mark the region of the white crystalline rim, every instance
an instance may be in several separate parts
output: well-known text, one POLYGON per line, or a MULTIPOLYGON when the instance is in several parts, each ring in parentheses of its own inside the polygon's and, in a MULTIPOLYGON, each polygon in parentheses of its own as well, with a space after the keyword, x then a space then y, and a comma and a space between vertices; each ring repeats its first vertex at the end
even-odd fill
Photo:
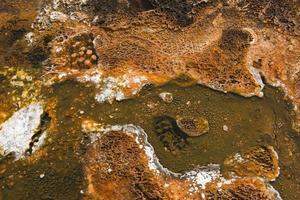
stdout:
POLYGON ((148 142, 147 135, 142 128, 139 127, 132 124, 128 124, 124 125, 117 125, 109 126, 100 130, 99 129, 100 135, 95 134, 97 135, 92 135, 91 140, 92 138, 92 142, 96 140, 99 136, 101 137, 102 134, 106 134, 110 132, 111 131, 123 131, 128 135, 136 137, 136 143, 140 145, 140 146, 144 151, 149 161, 148 163, 149 169, 153 170, 158 173, 163 173, 167 175, 170 175, 178 177, 180 174, 175 173, 162 166, 159 161, 159 160, 155 154, 154 150, 151 144, 148 142))
POLYGON ((36 152, 40 147, 44 144, 47 137, 47 133, 46 131, 42 133, 42 134, 38 139, 38 141, 33 144, 32 149, 32 153, 36 152))
MULTIPOLYGON (((117 125, 107 126, 106 128, 102 128, 98 130, 96 134, 91 135, 92 144, 96 140, 100 138, 102 134, 106 134, 112 131, 123 131, 127 134, 135 137, 137 143, 141 149, 143 149, 149 161, 148 163, 149 169, 153 170, 157 173, 160 173, 182 179, 190 180, 191 184, 189 192, 192 193, 197 191, 200 189, 205 189, 206 184, 214 181, 218 181, 218 185, 219 189, 223 184, 228 184, 237 179, 236 178, 226 179, 221 175, 220 170, 220 165, 216 164, 210 164, 206 166, 196 168, 196 169, 186 172, 182 174, 178 173, 175 173, 164 167, 160 164, 159 160, 156 155, 154 149, 150 143, 148 142, 147 135, 144 130, 140 127, 132 124, 127 124, 123 125, 117 125)), ((267 187, 270 193, 274 194, 277 200, 282 200, 282 199, 278 191, 277 191, 267 182, 267 187)), ((266 181, 263 179, 258 177, 256 178, 262 181, 266 181)))
MULTIPOLYGON (((102 87, 102 91, 96 95, 95 99, 100 103, 106 102, 110 102, 111 104, 113 100, 115 100, 120 101, 128 98, 129 97, 125 95, 122 90, 128 87, 129 87, 129 80, 127 74, 124 75, 120 77, 108 77, 104 79, 103 80, 102 87)), ((148 80, 144 77, 142 76, 140 77, 135 77, 133 81, 134 83, 139 84, 139 86, 136 91, 132 91, 132 95, 136 95, 145 84, 144 81, 148 80)))
MULTIPOLYGON (((109 133, 111 131, 123 131, 127 134, 134 136, 136 138, 136 142, 144 151, 149 161, 148 163, 149 169, 153 170, 158 173, 162 173, 166 175, 170 175, 178 178, 191 180, 195 185, 195 187, 203 187, 207 183, 212 180, 214 180, 220 177, 220 166, 216 164, 211 164, 205 167, 200 167, 194 170, 187 172, 183 174, 175 173, 164 167, 161 164, 155 153, 154 149, 150 143, 148 142, 147 135, 144 130, 140 127, 132 124, 127 124, 125 125, 115 125, 106 127, 99 130, 101 137, 101 132, 105 134, 109 133)), ((97 135, 92 135, 92 142, 96 140, 99 135, 95 134, 97 135)))
POLYGON ((99 70, 97 70, 95 71, 90 74, 86 74, 82 77, 77 78, 78 81, 83 83, 87 82, 91 82, 95 84, 98 84, 102 82, 102 72, 99 70))
MULTIPOLYGON (((270 148, 272 152, 275 156, 278 161, 279 157, 277 153, 273 147, 271 146, 270 148)), ((276 178, 274 178, 273 180, 270 181, 275 181, 275 180, 278 176, 279 178, 280 172, 280 168, 278 165, 278 173, 276 174, 276 178)))
POLYGON ((267 183, 267 187, 269 191, 273 193, 276 199, 274 200, 282 200, 282 196, 281 198, 280 194, 272 185, 268 184, 267 183))
POLYGON ((53 22, 64 22, 69 19, 74 20, 81 21, 89 25, 90 25, 91 19, 87 20, 83 17, 79 17, 76 12, 81 12, 86 4, 87 4, 88 0, 53 0, 48 2, 41 8, 32 25, 33 28, 46 29, 47 29, 51 26, 53 22), (70 12, 66 12, 65 9, 70 10, 70 12))
MULTIPOLYGON (((121 101, 128 98, 129 97, 124 94, 123 89, 129 88, 129 79, 127 74, 122 75, 124 76, 116 77, 102 77, 102 73, 100 69, 95 71, 90 74, 85 74, 84 76, 77 78, 78 81, 83 83, 87 82, 91 82, 95 84, 98 89, 102 90, 95 95, 95 100, 100 103, 108 102, 111 103, 115 100, 117 101, 121 101)), ((147 82, 147 81, 146 77, 142 76, 138 76, 140 77, 134 77, 133 79, 133 83, 137 84, 140 86, 136 90, 132 91, 131 95, 136 95, 142 88, 147 82)), ((130 71, 128 71, 128 74, 130 74, 130 71)))
MULTIPOLYGON (((259 97, 263 97, 263 93, 262 91, 265 85, 264 84, 262 80, 262 78, 260 74, 260 70, 257 69, 251 66, 250 65, 249 70, 255 80, 259 85, 260 86, 260 90, 258 95, 259 97)), ((253 95, 249 95, 252 96, 257 95, 255 94, 251 94, 253 95)))
POLYGON ((199 167, 191 171, 185 172, 181 177, 181 178, 186 179, 192 182, 193 184, 191 190, 191 192, 198 189, 198 187, 202 189, 205 189, 205 186, 206 184, 221 178, 220 167, 218 164, 209 164, 209 165, 201 167, 199 167))
MULTIPOLYGON (((14 152, 17 160, 23 157, 29 147, 29 143, 31 142, 31 137, 35 134, 35 130, 39 127, 40 123, 40 118, 43 112, 43 107, 41 103, 33 103, 28 106, 21 109, 14 113, 12 117, 11 117, 6 121, 0 125, 0 146, 1 150, 0 154, 5 155, 9 153, 14 152)), ((44 136, 43 136, 41 141, 37 144, 36 144, 34 149, 41 145, 43 140, 44 136)))
POLYGON ((25 40, 27 41, 29 45, 32 45, 34 40, 34 33, 32 32, 28 32, 25 36, 25 40))

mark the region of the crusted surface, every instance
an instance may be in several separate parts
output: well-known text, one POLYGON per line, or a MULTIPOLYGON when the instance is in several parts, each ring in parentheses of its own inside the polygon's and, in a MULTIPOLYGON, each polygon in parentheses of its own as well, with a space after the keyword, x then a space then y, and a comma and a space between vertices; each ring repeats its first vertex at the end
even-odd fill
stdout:
MULTIPOLYGON (((0 62, 12 66, 36 66, 44 65, 43 75, 38 77, 47 87, 54 83, 54 87, 43 93, 51 93, 61 86, 58 81, 73 79, 86 83, 84 90, 90 91, 97 103, 119 101, 137 94, 145 84, 162 85, 179 76, 189 77, 196 82, 224 92, 233 92, 245 96, 262 96, 263 85, 261 75, 265 76, 265 81, 273 85, 282 87, 296 105, 300 105, 299 55, 300 51, 299 26, 299 2, 291 0, 284 1, 268 0, 247 0, 243 1, 231 0, 218 0, 214 1, 200 0, 124 0, 120 1, 114 0, 108 2, 103 0, 65 0, 29 1, 20 0, 11 2, 4 1, 0 3, 0 24, 1 32, 0 62), (39 4, 41 8, 31 28, 31 22, 35 16, 34 10, 39 4)), ((212 183, 205 191, 189 180, 171 177, 165 174, 159 175, 149 168, 149 159, 136 143, 135 138, 121 131, 111 131, 90 145, 85 155, 84 167, 88 185, 88 198, 97 199, 114 199, 117 194, 120 199, 201 199, 203 193, 213 199, 248 199, 253 197, 257 199, 276 199, 275 195, 264 181, 270 181, 278 176, 279 171, 277 158, 270 148, 255 148, 242 155, 243 161, 232 160, 227 162, 229 177, 234 176, 247 177, 227 180, 218 175, 218 180, 211 182, 208 175, 196 172, 195 177, 212 183), (116 187, 120 190, 116 195, 116 187)), ((188 142, 186 134, 175 127, 173 119, 165 118, 156 122, 155 132, 168 152, 176 153, 185 150, 185 146, 188 142)), ((65 141, 64 137, 77 142, 72 136, 78 124, 69 124, 88 111, 75 110, 70 104, 70 111, 62 112, 72 99, 82 100, 80 106, 86 104, 83 90, 74 92, 70 99, 64 96, 66 91, 57 95, 61 97, 58 115, 65 116, 60 119, 59 126, 65 126, 63 135, 57 146, 64 146, 65 141)), ((13 100, 14 93, 22 91, 22 99, 30 101, 34 98, 27 95, 30 91, 19 89, 7 95, 0 94, 0 102, 6 102, 9 98, 9 105, 22 100, 13 100)), ((29 80, 22 74, 11 80, 1 74, 0 83, 12 82, 13 87, 20 87, 29 80)), ((0 106, 0 122, 5 121, 12 113, 6 104, 0 106)), ((296 153, 288 149, 282 154, 296 158, 296 153)), ((233 126, 228 127, 224 129, 229 134, 233 126)), ((2 93, 6 93, 5 86, 0 88, 2 93)), ((95 104, 87 101, 94 110, 95 104)), ((50 184, 55 185, 55 175, 50 184)), ((67 181, 70 189, 73 181, 67 181)), ((65 148, 66 154, 70 153, 69 148, 65 148)), ((178 103, 175 96, 173 104, 178 103)), ((277 123, 278 129, 283 124, 277 123)), ((63 161, 65 157, 58 156, 63 161)))
POLYGON ((208 132, 209 130, 209 125, 208 120, 202 117, 194 117, 196 118, 188 117, 178 117, 176 120, 178 127, 189 136, 191 136, 191 137, 203 135, 203 134, 208 132))
MULTIPOLYGON (((245 1, 173 1, 138 0, 119 2, 115 1, 105 4, 101 1, 74 1, 67 2, 57 1, 57 6, 50 6, 47 13, 41 13, 37 19, 45 21, 44 17, 51 16, 47 29, 52 29, 58 24, 65 24, 61 31, 62 35, 71 38, 81 32, 92 33, 95 39, 93 41, 98 64, 105 77, 125 77, 143 76, 147 79, 147 83, 162 84, 174 78, 184 74, 192 78, 197 82, 225 92, 234 92, 245 96, 262 95, 261 90, 263 86, 260 74, 264 75, 268 83, 284 88, 295 104, 299 104, 298 76, 299 68, 299 3, 291 1, 281 2, 271 0, 257 1, 253 0, 245 1)), ((57 68, 56 74, 66 71, 70 74, 79 74, 74 69, 82 69, 82 64, 75 62, 58 62, 62 60, 72 60, 69 53, 50 54, 50 63, 57 68)), ((134 95, 144 84, 140 84, 128 91, 126 87, 118 89, 127 96, 134 95)), ((61 48, 73 39, 67 39, 59 47, 52 44, 52 53, 61 48)), ((86 70, 86 66, 80 74, 89 74, 86 70)), ((96 68, 90 64, 89 68, 96 68)))
POLYGON ((89 186, 88 187, 88 191, 91 199, 166 199, 170 199, 170 197, 166 192, 163 186, 162 178, 159 176, 155 176, 155 173, 148 168, 148 159, 142 150, 140 149, 133 136, 127 135, 123 132, 109 132, 96 141, 90 146, 85 159, 86 163, 85 167, 89 186), (116 192, 116 188, 118 188, 118 192, 116 192))
MULTIPOLYGON (((149 152, 149 149, 143 146, 148 142, 139 138, 137 130, 134 126, 128 125, 127 131, 117 126, 105 131, 95 138, 89 146, 84 159, 84 166, 88 187, 86 199, 188 199, 232 199, 245 200, 249 199, 272 200, 280 199, 280 196, 261 179, 255 177, 249 178, 240 178, 228 180, 223 179, 217 170, 212 166, 196 169, 195 171, 187 172, 180 176, 172 175, 168 172, 159 170, 150 169, 149 164, 154 160, 150 158, 155 156, 154 152, 149 152)), ((158 163, 151 163, 157 165, 161 165, 158 163)))
POLYGON ((239 179, 231 181, 230 183, 224 184, 219 188, 217 187, 213 188, 215 187, 210 188, 206 194, 208 200, 213 200, 217 199, 224 200, 252 200, 256 199, 265 200, 273 200, 277 199, 277 198, 276 194, 273 194, 268 191, 268 189, 264 183, 264 182, 258 179, 248 178, 250 179, 239 179))
POLYGON ((279 164, 277 155, 272 146, 259 146, 251 148, 245 152, 241 155, 237 154, 233 156, 226 159, 224 165, 226 172, 227 173, 244 177, 245 176, 255 176, 253 175, 259 176, 268 180, 275 180, 279 175, 279 164))
POLYGON ((93 44, 93 39, 94 39, 92 34, 83 33, 75 36, 66 41, 63 44, 64 40, 63 38, 57 38, 53 45, 52 52, 53 55, 54 53, 54 58, 62 58, 60 59, 53 61, 59 65, 60 66, 70 66, 71 68, 80 69, 88 69, 96 66, 97 64, 98 57, 95 52, 95 50, 93 44), (61 57, 61 55, 65 56, 61 57))

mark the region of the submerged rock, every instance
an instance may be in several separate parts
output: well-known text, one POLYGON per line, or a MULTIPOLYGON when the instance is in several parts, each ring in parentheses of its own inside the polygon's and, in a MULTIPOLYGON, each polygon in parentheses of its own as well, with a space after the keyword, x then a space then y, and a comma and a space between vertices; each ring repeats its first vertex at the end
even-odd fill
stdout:
POLYGON ((261 177, 269 181, 274 181, 279 175, 279 170, 280 170, 278 161, 278 157, 276 152, 272 146, 257 146, 251 148, 245 152, 241 155, 237 153, 237 154, 228 158, 224 161, 224 165, 225 173, 230 176, 250 177, 255 176, 261 177))
POLYGON ((209 130, 209 125, 208 120, 202 117, 194 117, 196 118, 188 117, 178 117, 176 120, 178 127, 189 136, 193 137, 200 136, 208 132, 209 130))
POLYGON ((182 117, 178 117, 177 120, 171 117, 166 115, 161 115, 163 116, 158 116, 153 119, 153 128, 159 139, 163 144, 166 150, 170 152, 175 155, 176 155, 180 152, 185 150, 188 144, 188 137, 194 137, 202 135, 208 132, 209 128, 208 121, 204 118, 200 117, 196 118, 182 117))
POLYGON ((176 120, 173 118, 169 116, 163 115, 164 116, 159 116, 154 118, 154 130, 160 140, 163 144, 166 150, 176 155, 177 154, 181 151, 185 149, 188 143, 187 140, 187 134, 180 130, 176 124, 176 120))
POLYGON ((227 125, 223 125, 222 129, 224 130, 222 131, 228 132, 229 129, 227 125))
POLYGON ((215 199, 228 200, 226 199, 247 200, 281 200, 281 198, 278 192, 270 186, 266 185, 261 179, 255 178, 244 178, 240 179, 233 179, 227 182, 225 182, 219 185, 215 184, 211 184, 206 191, 205 195, 206 199, 212 200, 215 199))

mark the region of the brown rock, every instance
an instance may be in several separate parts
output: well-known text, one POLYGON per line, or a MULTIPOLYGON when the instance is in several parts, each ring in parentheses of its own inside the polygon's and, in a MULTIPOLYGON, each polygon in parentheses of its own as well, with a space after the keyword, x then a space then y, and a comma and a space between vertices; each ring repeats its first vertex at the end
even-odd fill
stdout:
POLYGON ((208 120, 202 117, 194 117, 196 118, 190 117, 178 117, 176 121, 179 128, 189 136, 193 137, 202 135, 208 132, 209 130, 209 125, 208 120))
POLYGON ((272 146, 257 146, 251 148, 245 152, 241 155, 237 154, 226 159, 224 163, 225 174, 228 176, 235 175, 243 177, 251 177, 256 176, 264 178, 269 181, 275 180, 279 175, 279 166, 277 154, 272 146))
POLYGON ((92 55, 91 58, 94 62, 95 61, 97 60, 97 56, 96 55, 92 55))
POLYGON ((77 60, 82 63, 83 63, 85 59, 83 58, 85 57, 81 57, 77 60))
POLYGON ((93 64, 89 61, 91 60, 85 60, 84 63, 86 66, 91 66, 93 64))
POLYGON ((87 50, 86 53, 88 55, 92 55, 93 51, 91 50, 87 50))

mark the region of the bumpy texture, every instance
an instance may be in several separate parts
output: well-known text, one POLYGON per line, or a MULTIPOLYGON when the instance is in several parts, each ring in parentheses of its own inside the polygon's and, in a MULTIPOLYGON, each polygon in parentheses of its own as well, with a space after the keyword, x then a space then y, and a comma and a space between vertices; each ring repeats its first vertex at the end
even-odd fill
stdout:
POLYGON ((114 127, 101 133, 97 137, 92 136, 93 142, 89 145, 84 158, 84 168, 88 186, 86 199, 167 199, 187 199, 191 200, 214 199, 227 199, 250 200, 254 199, 267 200, 277 200, 281 198, 276 192, 261 179, 255 177, 247 178, 237 178, 229 180, 222 179, 220 173, 202 168, 195 171, 187 172, 181 176, 161 168, 160 163, 153 163, 154 152, 150 153, 148 148, 144 146, 147 142, 146 138, 139 138, 140 131, 130 124, 126 130, 123 130, 118 127, 114 127), (150 164, 155 166, 151 169, 150 164))
MULTIPOLYGON (((261 74, 265 77, 266 82, 284 88, 286 92, 293 100, 296 106, 300 104, 299 96, 299 62, 298 57, 300 52, 299 29, 300 9, 299 2, 289 1, 282 2, 270 0, 258 1, 254 0, 242 1, 179 1, 175 0, 167 1, 146 0, 124 1, 112 1, 106 3, 95 1, 55 1, 55 5, 48 5, 47 12, 41 12, 37 19, 35 24, 47 24, 45 33, 61 24, 65 26, 59 31, 68 38, 61 45, 68 44, 72 37, 79 34, 93 34, 93 41, 97 62, 88 59, 86 63, 93 69, 96 63, 106 77, 123 77, 146 76, 147 83, 162 84, 183 74, 192 78, 200 83, 225 92, 235 92, 244 96, 261 95, 262 85, 261 74)), ((60 73, 66 71, 70 74, 79 74, 72 69, 82 69, 77 61, 69 63, 59 62, 57 61, 71 59, 69 53, 51 53, 49 59, 51 66, 57 67, 55 72, 60 73)), ((136 93, 142 85, 138 85, 124 96, 130 96, 136 93)), ((54 42, 51 46, 52 52, 56 52, 57 48, 54 42)), ((85 68, 80 74, 91 74, 85 68)))
MULTIPOLYGON (((148 0, 49 0, 41 1, 41 8, 37 16, 33 14, 27 16, 25 10, 29 9, 32 14, 39 0, 26 1, 22 0, 8 2, 4 0, 0 5, 0 29, 1 36, 0 61, 6 65, 15 66, 44 65, 41 80, 46 84, 57 83, 57 80, 73 79, 83 82, 93 82, 95 86, 95 100, 101 103, 124 99, 136 95, 145 84, 161 85, 177 77, 182 76, 220 91, 237 93, 244 96, 262 96, 262 75, 266 82, 283 88, 296 106, 300 106, 300 8, 299 1, 293 0, 280 1, 276 0, 148 0), (24 51, 19 51, 18 45, 25 46, 24 51), (20 3, 19 9, 15 9, 14 2, 20 3), (21 17, 15 19, 15 12, 21 17), (30 22, 35 18, 32 28, 30 22)), ((239 156, 231 158, 225 162, 229 179, 225 179, 218 173, 211 176, 203 171, 188 172, 179 177, 149 168, 149 156, 129 132, 112 130, 103 134, 88 147, 83 162, 88 188, 86 197, 93 199, 202 199, 280 199, 266 182, 273 180, 279 175, 277 155, 271 147, 256 147, 239 156), (186 178, 192 174, 194 179, 186 178)), ((167 150, 175 154, 185 149, 188 135, 177 127, 173 118, 162 116, 154 120, 154 130, 167 150)), ((30 80, 20 73, 11 85, 21 85, 30 80)), ((0 113, 0 122, 8 118, 9 113, 0 113)), ((8 101, 8 96, 0 94, 0 102, 8 101)), ((36 141, 34 136, 29 146, 32 150, 36 141)), ((1 83, 7 82, 6 77, 1 74, 0 79, 1 83)), ((24 93, 24 98, 30 89, 24 93)))
POLYGON ((193 137, 203 135, 203 134, 208 132, 209 130, 209 125, 208 120, 202 117, 177 117, 176 121, 179 128, 189 136, 193 137))
POLYGON ((153 124, 155 134, 156 133, 160 140, 163 144, 166 150, 176 155, 178 152, 184 150, 187 145, 187 137, 188 135, 179 128, 176 123, 176 120, 169 116, 159 116, 155 118, 153 124))
POLYGON ((276 194, 271 194, 269 193, 267 188, 261 180, 257 179, 252 179, 251 178, 247 179, 233 180, 231 183, 222 185, 220 188, 216 188, 212 189, 209 190, 206 195, 208 200, 213 200, 217 199, 224 200, 259 200, 273 200, 277 199, 276 194))
POLYGON ((53 43, 55 51, 51 53, 54 54, 56 58, 62 58, 54 61, 57 63, 61 66, 69 66, 76 69, 76 68, 83 69, 88 69, 96 66, 97 64, 98 56, 96 55, 93 43, 92 43, 94 38, 92 34, 83 33, 75 36, 66 41, 63 40, 63 38, 57 38, 55 42, 53 43), (63 57, 59 56, 61 55, 65 55, 63 57))
POLYGON ((232 173, 239 176, 252 176, 256 175, 271 181, 276 179, 279 175, 279 167, 277 155, 272 146, 258 146, 252 148, 245 152, 241 155, 237 154, 225 160, 224 165, 225 169, 228 173, 232 173))
POLYGON ((93 143, 87 152, 85 168, 89 185, 88 190, 92 199, 161 199, 171 199, 164 190, 160 177, 156 177, 154 173, 148 168, 148 160, 146 156, 135 141, 135 138, 122 132, 109 132, 93 143), (116 187, 119 190, 116 192, 116 187))

